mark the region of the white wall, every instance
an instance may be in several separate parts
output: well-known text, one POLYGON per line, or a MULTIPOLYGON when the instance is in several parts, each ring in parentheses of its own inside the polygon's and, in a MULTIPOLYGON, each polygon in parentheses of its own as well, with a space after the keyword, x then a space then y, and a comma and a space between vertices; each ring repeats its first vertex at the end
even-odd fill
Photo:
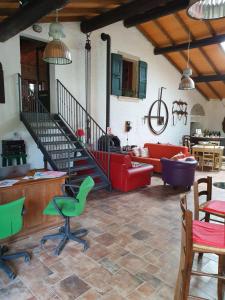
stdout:
POLYGON ((93 113, 105 129, 105 75, 105 68, 106 43, 100 40, 100 34, 103 32, 110 34, 112 41, 112 52, 116 52, 121 51, 137 57, 148 63, 148 74, 147 95, 146 99, 135 102, 119 101, 117 97, 111 95, 111 125, 113 133, 121 138, 123 146, 126 144, 127 135, 124 131, 125 121, 131 121, 133 129, 129 134, 129 144, 133 144, 142 145, 146 142, 161 142, 179 144, 181 141, 182 135, 190 133, 190 118, 188 118, 188 123, 186 127, 181 120, 176 126, 172 126, 172 102, 181 99, 188 103, 188 113, 196 102, 204 105, 206 101, 196 90, 192 91, 179 91, 178 87, 181 77, 180 73, 162 56, 155 56, 153 53, 153 47, 145 37, 135 28, 127 29, 121 23, 117 23, 95 32, 91 35, 93 48, 92 53, 92 100, 93 113), (151 105, 158 97, 158 89, 163 86, 167 88, 163 94, 163 99, 168 105, 169 113, 170 117, 168 127, 161 136, 156 136, 149 130, 147 122, 144 125, 143 117, 148 114, 151 105))
MULTIPOLYGON (((6 104, 0 104, 0 140, 5 139, 12 139, 21 138, 25 139, 28 156, 28 162, 31 163, 32 168, 43 168, 43 155, 38 149, 32 138, 19 119, 19 107, 17 78, 17 74, 21 73, 20 58, 20 35, 44 41, 48 41, 48 24, 43 24, 42 26, 43 30, 41 34, 36 33, 30 28, 15 37, 4 43, 0 43, 0 61, 2 64, 4 72, 5 90, 6 104)), ((85 36, 79 32, 79 24, 75 23, 69 23, 65 25, 66 29, 67 37, 65 41, 72 53, 73 64, 66 66, 50 66, 51 82, 51 108, 53 112, 56 106, 55 87, 55 79, 58 78, 68 87, 74 96, 83 104, 85 103, 85 93, 84 89, 85 83, 83 79, 84 77, 84 54, 83 49, 85 40, 85 36)), ((1 152, 1 144, 0 146, 0 154, 1 152)))
POLYGON ((225 136, 225 134, 223 131, 222 127, 222 123, 225 117, 225 100, 221 101, 222 100, 210 100, 212 101, 207 101, 207 102, 205 106, 207 116, 206 123, 206 128, 213 131, 220 131, 222 136, 225 136))
MULTIPOLYGON (((121 22, 113 25, 92 33, 91 37, 92 45, 92 105, 92 112, 94 117, 104 129, 105 127, 106 79, 106 43, 101 40, 100 36, 102 32, 110 33, 112 40, 112 52, 121 51, 138 57, 148 63, 148 75, 147 98, 136 102, 131 102, 119 101, 117 97, 111 96, 111 125, 113 133, 119 136, 124 146, 126 143, 126 134, 124 130, 125 121, 131 121, 133 129, 129 135, 129 144, 143 145, 144 142, 167 142, 179 144, 183 134, 188 134, 190 129, 190 124, 184 126, 181 121, 174 127, 172 125, 171 110, 173 101, 181 99, 188 102, 188 111, 190 111, 193 104, 198 102, 205 105, 205 99, 196 91, 186 92, 177 90, 180 79, 180 75, 172 65, 162 56, 154 56, 152 46, 138 30, 134 28, 128 29, 124 28, 121 22), (148 114, 149 109, 152 102, 157 99, 158 93, 158 89, 162 86, 167 87, 163 97, 168 105, 170 116, 169 124, 165 132, 159 136, 154 136, 149 129, 147 123, 143 124, 143 117, 148 114)), ((23 125, 19 120, 19 110, 16 80, 16 74, 20 72, 20 55, 19 34, 5 43, 0 44, 0 60, 3 66, 5 78, 6 104, 0 104, 0 140, 7 138, 14 138, 15 131, 26 141, 28 153, 28 160, 32 165, 33 169, 43 167, 43 160, 42 155, 23 125)), ((66 36, 65 42, 71 50, 73 62, 71 65, 63 66, 51 67, 51 108, 55 110, 56 100, 54 87, 56 78, 60 79, 63 83, 80 102, 85 106, 85 53, 84 49, 86 36, 80 32, 79 23, 65 23, 64 25, 66 36)), ((22 35, 41 40, 48 41, 48 24, 42 24, 43 32, 40 34, 34 33, 31 28, 20 34, 22 35)))

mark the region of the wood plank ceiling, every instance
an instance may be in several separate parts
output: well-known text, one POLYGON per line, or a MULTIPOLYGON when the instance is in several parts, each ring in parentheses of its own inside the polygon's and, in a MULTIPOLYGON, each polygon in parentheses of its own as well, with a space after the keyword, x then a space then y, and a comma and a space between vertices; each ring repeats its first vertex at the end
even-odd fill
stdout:
MULTIPOLYGON (((208 22, 194 20, 188 17, 185 10, 182 10, 173 14, 159 18, 155 20, 142 24, 138 26, 139 30, 157 47, 162 47, 180 44, 188 42, 189 36, 189 29, 192 41, 214 36, 225 33, 225 19, 216 20, 208 22)), ((193 71, 193 76, 204 75, 208 75, 225 74, 225 53, 220 44, 215 44, 189 50, 190 52, 190 65, 193 71)), ((201 93, 208 99, 221 99, 225 98, 225 81, 213 81, 211 82, 206 82, 196 83, 196 86, 201 93)), ((187 57, 187 51, 179 51, 167 53, 165 55, 170 62, 181 72, 186 67, 187 57)))
MULTIPOLYGON (((162 47, 180 44, 187 42, 190 29, 191 40, 194 41, 204 38, 211 37, 225 33, 225 23, 224 19, 216 20, 208 22, 194 20, 188 17, 184 9, 173 14, 159 18, 137 26, 138 28, 155 47, 162 47)), ((66 6, 59 11, 59 20, 62 22, 81 21, 89 19, 102 14, 123 4, 132 1, 128 0, 71 0, 66 6)), ((190 65, 193 71, 193 76, 206 75, 216 75, 225 74, 225 53, 220 44, 215 44, 190 50, 190 65)), ((210 82, 200 82, 196 83, 197 89, 204 95, 206 99, 221 99, 225 98, 225 81, 212 81, 210 82)), ((187 55, 187 50, 165 53, 164 56, 181 72, 186 67, 187 55)), ((14 14, 19 7, 19 0, 0 0, 0 21, 14 14)), ((55 11, 40 20, 40 22, 51 22, 55 20, 55 11)))

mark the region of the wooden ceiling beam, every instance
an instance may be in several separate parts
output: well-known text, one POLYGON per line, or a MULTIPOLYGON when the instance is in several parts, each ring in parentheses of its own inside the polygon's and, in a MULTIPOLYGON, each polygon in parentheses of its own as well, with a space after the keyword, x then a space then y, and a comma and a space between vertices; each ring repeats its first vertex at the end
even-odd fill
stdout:
MULTIPOLYGON (((94 15, 101 14, 103 11, 104 13, 104 8, 64 8, 58 12, 60 16, 71 15, 94 15)), ((14 8, 0 8, 0 16, 9 16, 15 14, 15 12, 18 10, 14 8)), ((50 16, 54 14, 55 16, 55 12, 53 12, 48 15, 50 16)))
MULTIPOLYGON (((153 21, 158 27, 161 31, 170 41, 173 46, 175 43, 174 39, 171 36, 161 25, 159 22, 160 21, 154 20, 156 21, 153 21)), ((192 69, 197 75, 201 75, 200 71, 197 67, 197 66, 193 64, 194 63, 190 61, 189 64, 192 69)), ((210 85, 210 83, 206 83, 209 88, 218 99, 222 98, 220 96, 213 86, 210 85)), ((185 52, 183 51, 180 52, 180 53, 187 62, 188 58, 185 52)), ((201 90, 196 87, 200 93, 204 95, 201 90)), ((209 100, 208 97, 207 100, 209 100)))
MULTIPOLYGON (((139 25, 137 26, 140 31, 146 38, 154 47, 158 47, 160 45, 151 37, 150 36, 143 26, 139 25)), ((181 74, 183 70, 174 62, 168 54, 166 54, 164 55, 171 64, 172 65, 173 65, 181 74)), ((207 100, 209 100, 209 98, 208 96, 201 87, 196 86, 196 88, 203 97, 207 100)))
POLYGON ((123 4, 120 6, 101 15, 88 20, 81 23, 81 31, 84 33, 92 32, 93 31, 114 23, 125 19, 130 17, 137 13, 141 14, 147 11, 155 8, 168 2, 168 0, 137 0, 123 4))
POLYGON ((0 42, 4 42, 11 38, 20 32, 24 30, 36 22, 41 18, 49 13, 54 10, 60 8, 66 4, 69 0, 47 0, 49 1, 42 0, 37 1, 33 1, 21 8, 17 10, 17 12, 12 16, 4 20, 0 24, 0 42))
MULTIPOLYGON (((200 47, 199 50, 200 52, 207 61, 208 63, 216 74, 219 75, 220 75, 220 73, 215 64, 211 59, 210 57, 204 49, 200 47)), ((178 14, 176 14, 174 15, 179 24, 180 24, 185 31, 188 36, 190 32, 190 36, 193 42, 194 40, 195 42, 195 37, 191 31, 191 30, 188 26, 178 14)), ((222 100, 220 94, 210 85, 212 89, 213 89, 215 94, 222 100)), ((209 82, 208 80, 207 82, 209 82)), ((211 34, 211 31, 210 32, 211 34)))
MULTIPOLYGON (((190 49, 192 49, 210 45, 214 44, 218 44, 224 42, 225 40, 225 34, 221 34, 223 35, 219 35, 207 38, 191 41, 190 45, 190 49)), ((187 41, 186 43, 178 44, 171 46, 159 48, 155 48, 154 50, 154 54, 156 55, 163 54, 171 52, 181 51, 187 49, 189 44, 187 41)))
POLYGON ((220 75, 216 74, 217 75, 201 75, 194 77, 191 78, 195 81, 195 83, 205 82, 203 83, 218 81, 225 81, 225 74, 220 75))
POLYGON ((189 0, 173 0, 164 6, 153 9, 148 11, 143 14, 137 14, 129 18, 124 20, 124 26, 128 28, 143 23, 165 16, 169 15, 180 10, 184 9, 188 6, 189 2, 189 0))
MULTIPOLYGON (((58 18, 59 22, 78 22, 82 21, 86 19, 84 16, 60 16, 60 14, 58 18)), ((55 22, 56 19, 55 16, 46 16, 42 18, 37 22, 40 23, 51 23, 55 22)))

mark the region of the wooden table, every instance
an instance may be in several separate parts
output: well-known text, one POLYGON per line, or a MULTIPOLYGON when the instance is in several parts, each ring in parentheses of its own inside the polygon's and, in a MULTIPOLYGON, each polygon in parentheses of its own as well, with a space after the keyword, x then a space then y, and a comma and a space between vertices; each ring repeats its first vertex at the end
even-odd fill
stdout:
POLYGON ((219 168, 221 168, 222 164, 222 158, 223 154, 224 146, 219 146, 203 145, 194 145, 192 148, 192 153, 194 157, 197 153, 209 152, 207 153, 214 153, 214 154, 219 156, 221 159, 219 160, 220 162, 219 168))
MULTIPOLYGON (((190 139, 191 144, 198 144, 200 142, 220 142, 220 146, 221 146, 225 146, 225 137, 199 137, 191 136, 190 139)), ((224 151, 223 155, 225 155, 225 147, 224 147, 224 151)))
POLYGON ((35 233, 43 230, 47 228, 51 228, 57 226, 63 222, 62 218, 53 216, 49 216, 43 215, 43 211, 49 202, 53 197, 58 195, 62 195, 61 187, 65 182, 66 176, 50 179, 23 180, 20 177, 20 181, 14 185, 10 187, 0 188, 0 204, 4 204, 20 198, 21 196, 25 196, 25 207, 24 222, 22 231, 18 234, 8 239, 8 241, 15 240, 22 238, 27 237, 35 233))

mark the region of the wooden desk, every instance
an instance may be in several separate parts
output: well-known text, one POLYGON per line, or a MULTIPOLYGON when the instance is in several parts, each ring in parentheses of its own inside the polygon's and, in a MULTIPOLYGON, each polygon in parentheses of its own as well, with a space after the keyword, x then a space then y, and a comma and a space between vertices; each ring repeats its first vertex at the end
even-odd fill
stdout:
POLYGON ((24 222, 22 231, 18 234, 8 239, 8 241, 15 240, 30 236, 34 233, 41 231, 47 228, 55 227, 63 222, 62 218, 53 216, 47 216, 43 215, 43 211, 49 202, 53 197, 58 195, 62 195, 61 187, 65 182, 66 176, 52 179, 22 180, 17 183, 11 187, 0 188, 0 204, 8 203, 21 197, 21 196, 25 196, 25 207, 24 222))

